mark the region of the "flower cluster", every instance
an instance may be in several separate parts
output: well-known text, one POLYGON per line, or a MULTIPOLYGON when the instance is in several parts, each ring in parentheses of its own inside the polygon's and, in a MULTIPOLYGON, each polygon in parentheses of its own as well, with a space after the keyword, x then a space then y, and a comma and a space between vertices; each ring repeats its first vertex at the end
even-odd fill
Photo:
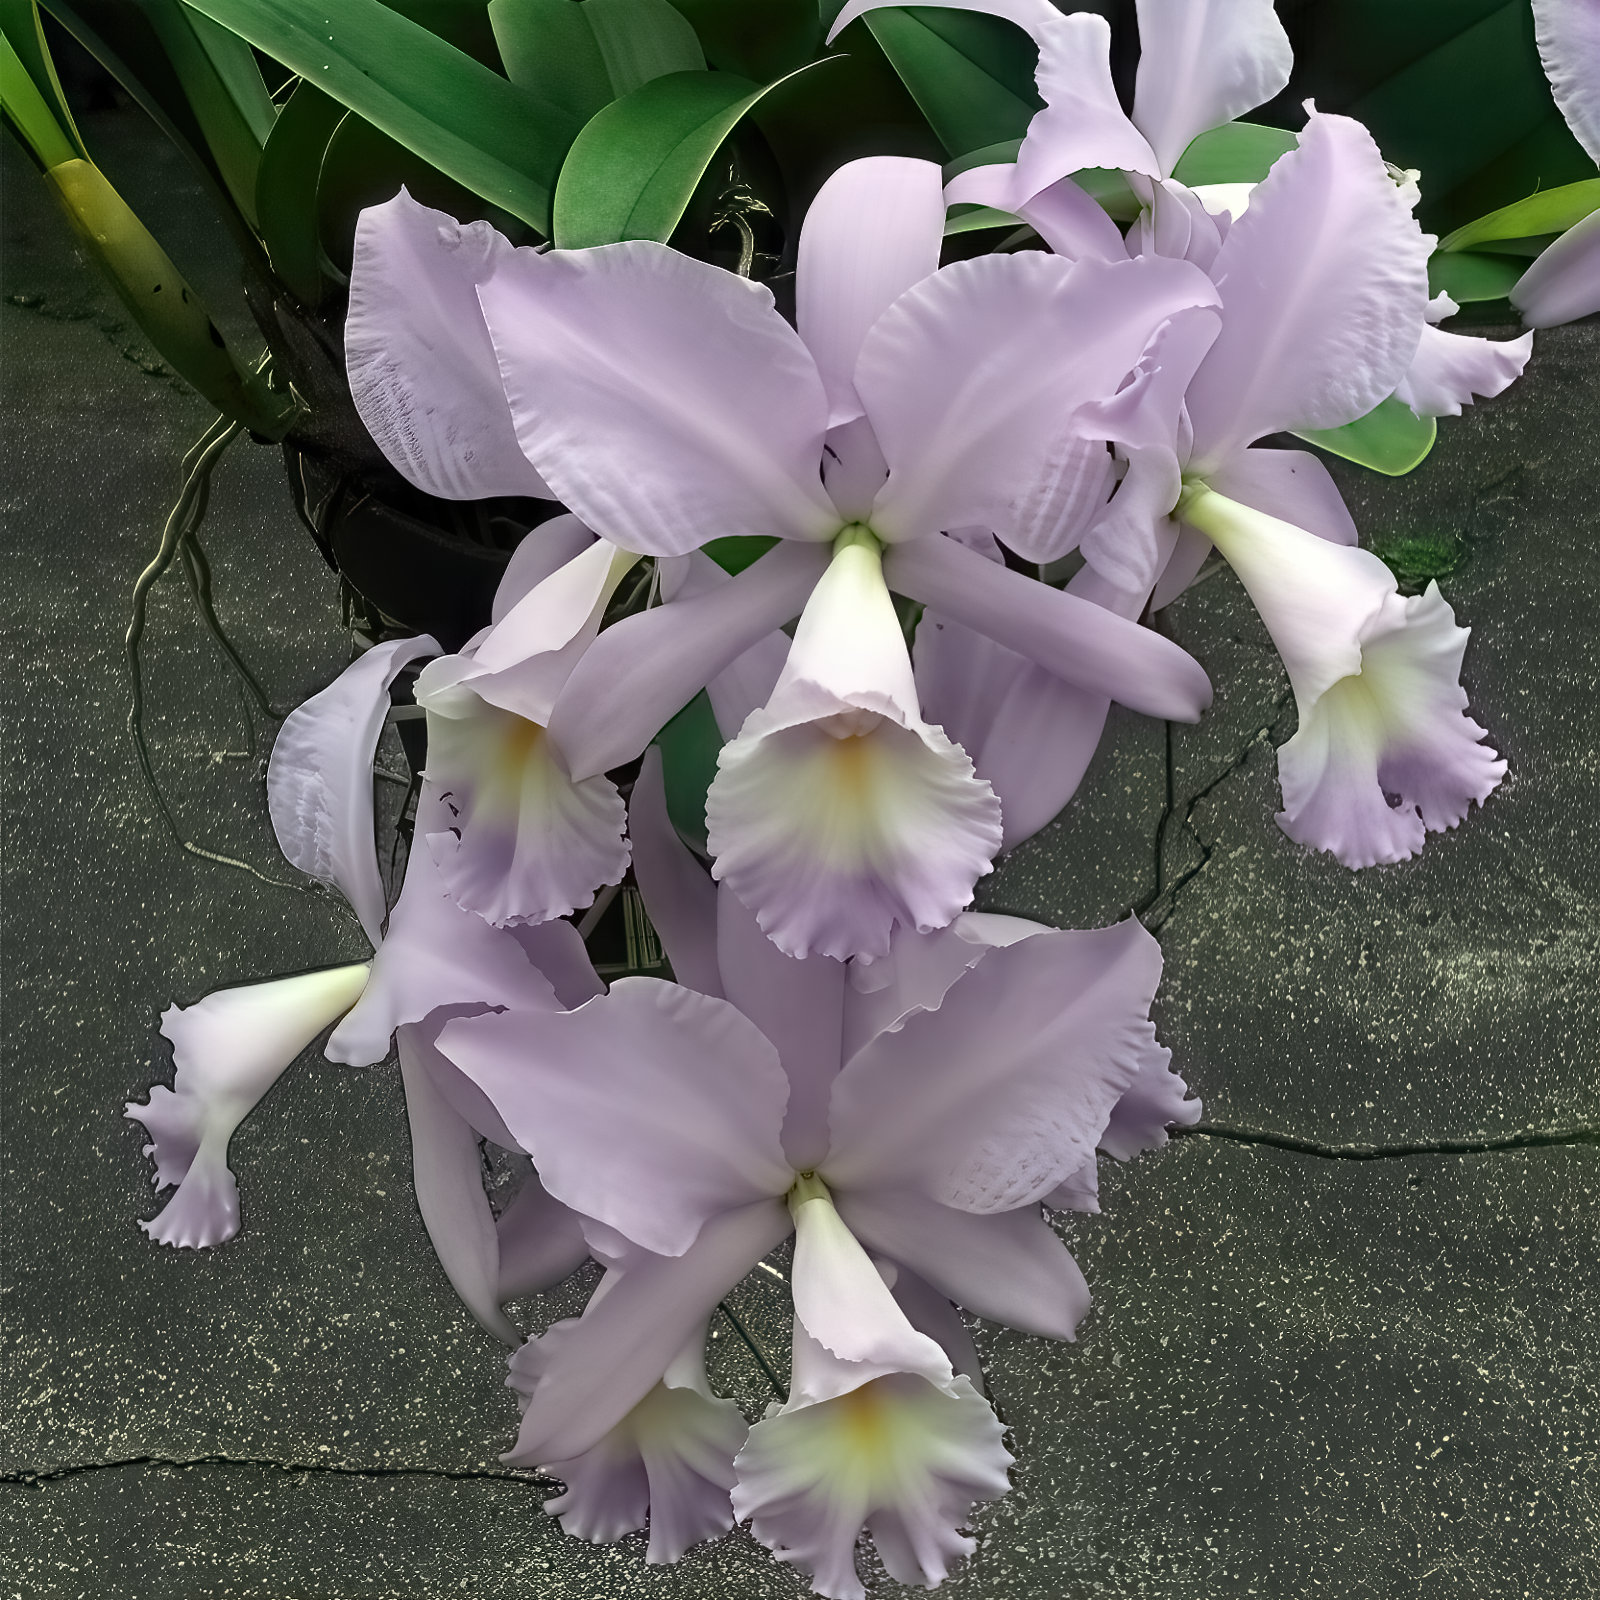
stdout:
POLYGON ((1506 388, 1529 358, 1532 334, 1503 344, 1442 331, 1411 179, 1387 166, 1361 124, 1311 108, 1298 142, 1257 185, 1190 189, 1172 174, 1189 143, 1281 90, 1289 51, 1269 0, 1140 0, 1144 49, 1130 118, 1112 90, 1106 23, 1035 0, 988 1, 1038 40, 1040 110, 1013 161, 944 176, 925 160, 869 156, 836 170, 813 200, 799 242, 790 321, 762 285, 652 242, 533 250, 399 196, 361 219, 346 340, 351 390, 373 438, 415 486, 441 497, 540 496, 565 508, 529 533, 512 558, 488 625, 453 655, 425 637, 379 643, 285 722, 269 774, 270 811, 287 858, 349 899, 374 947, 370 962, 215 994, 165 1016, 177 1078, 134 1107, 171 1198, 147 1231, 169 1245, 215 1245, 239 1226, 228 1138, 294 1056, 331 1025, 330 1059, 373 1064, 396 1046, 411 1118, 417 1198, 446 1273, 476 1317, 507 1344, 523 1422, 509 1460, 565 1482, 548 1507, 574 1535, 607 1540, 649 1524, 649 1560, 670 1561, 739 1520, 829 1597, 861 1595, 852 1551, 865 1530, 893 1577, 932 1586, 965 1551, 971 1506, 1006 1493, 1010 1461, 960 1309, 1048 1338, 1071 1339, 1090 1296, 1046 1211, 1095 1208, 1097 1152, 1127 1161, 1200 1115, 1149 1022, 1162 956, 1137 920, 1075 932, 970 910, 977 879, 1073 796, 1115 701, 1149 717, 1195 721, 1212 695, 1202 667, 1149 623, 1216 552, 1238 576, 1284 660, 1300 718, 1278 755, 1285 834, 1354 868, 1408 858, 1486 799, 1505 774, 1459 685, 1466 634, 1435 585, 1409 598, 1357 535, 1327 469, 1276 435, 1343 427, 1390 399, 1434 417, 1506 388), (717 1302, 792 1234, 794 1333, 790 1396, 754 1426, 707 1385, 702 1346, 717 1302), (388 909, 374 853, 371 763, 397 678, 426 656, 413 688, 428 731, 412 847, 399 899, 388 909), (598 978, 572 916, 630 873, 675 976, 598 978), (724 739, 694 848, 669 817, 659 735, 703 689, 724 739), (605 1270, 583 1314, 524 1341, 502 1307, 593 1259, 605 1270), (1021 219, 1029 245, 940 265, 948 206, 977 203, 1021 219), (497 1216, 480 1182, 480 1138, 532 1161, 516 1200, 497 1216), (1126 235, 1078 179, 1088 168, 1120 171, 1139 213, 1126 235))

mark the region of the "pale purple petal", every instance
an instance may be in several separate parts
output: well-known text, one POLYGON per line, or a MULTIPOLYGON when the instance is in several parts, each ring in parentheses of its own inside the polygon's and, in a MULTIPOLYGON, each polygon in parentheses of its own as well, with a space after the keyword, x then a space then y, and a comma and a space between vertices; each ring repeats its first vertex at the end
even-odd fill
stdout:
POLYGON ((1171 641, 1096 604, 995 565, 951 539, 913 541, 887 551, 884 574, 893 589, 1000 642, 1074 685, 1160 719, 1195 722, 1211 701, 1210 684, 1201 666, 1171 641))
POLYGON ((795 1225, 794 1254, 790 1280, 796 1319, 810 1337, 842 1360, 872 1366, 881 1371, 913 1371, 935 1379, 949 1368, 939 1344, 913 1328, 899 1308, 878 1269, 841 1218, 829 1194, 813 1181, 815 1192, 802 1197, 799 1185, 789 1202, 795 1225))
POLYGON ((839 521, 817 477, 828 407, 816 366, 799 337, 777 313, 767 288, 649 241, 632 241, 575 252, 519 252, 503 259, 477 292, 493 337, 520 444, 562 501, 596 532, 628 550, 657 555, 679 555, 724 535, 768 535, 806 539, 830 538, 839 521))
MULTIPOLYGON (((1167 1130, 1170 1126, 1189 1127, 1199 1121, 1203 1111, 1201 1100, 1185 1098, 1189 1086, 1170 1066, 1170 1052, 1151 1040, 1134 1081, 1115 1105, 1098 1147, 1120 1161, 1127 1161, 1144 1152, 1160 1148, 1168 1142, 1167 1130)), ((1061 1204, 1047 1196, 1046 1203, 1061 1204)))
MULTIPOLYGON (((982 12, 1013 23, 1036 39, 1059 21, 1060 14, 1049 0, 924 0, 928 8, 955 8, 982 12)), ((833 23, 826 38, 830 44, 848 24, 871 11, 887 5, 898 5, 901 0, 848 0, 833 23)))
POLYGON ((429 1059, 437 1053, 417 1026, 401 1027, 396 1038, 410 1129, 414 1195, 433 1248, 454 1290, 479 1323, 492 1335, 514 1348, 522 1337, 499 1308, 499 1250, 493 1214, 483 1184, 483 1166, 477 1135, 438 1089, 429 1059))
POLYGON ((1513 287, 1508 298, 1529 326, 1537 329, 1558 325, 1600 312, 1600 209, 1578 222, 1543 251, 1513 287))
POLYGON ((538 1383, 523 1418, 515 1448, 503 1458, 512 1465, 537 1467, 552 1461, 572 1459, 594 1445, 646 1395, 706 1321, 718 1301, 791 1231, 791 1220, 782 1202, 767 1199, 711 1219, 683 1256, 663 1256, 642 1252, 629 1257, 624 1267, 609 1271, 582 1318, 557 1325, 512 1358, 514 1370, 541 1352, 538 1383))
POLYGON ((1077 1172, 1070 1174, 1043 1198, 1043 1205, 1052 1210, 1069 1210, 1093 1215, 1100 1211, 1098 1196, 1098 1158, 1091 1158, 1077 1172))
POLYGON ((1334 428, 1362 416, 1395 390, 1416 354, 1427 307, 1427 243, 1366 128, 1349 118, 1313 113, 1296 148, 1278 160, 1255 190, 1248 210, 1231 227, 1211 270, 1222 297, 1224 326, 1189 390, 1188 407, 1195 431, 1190 469, 1205 474, 1242 446, 1274 431, 1334 428))
POLYGON ((1532 0, 1537 44, 1557 104, 1572 131, 1591 157, 1600 164, 1600 6, 1593 0, 1532 0))
POLYGON ((1110 26, 1102 16, 1078 13, 1056 18, 1041 34, 1036 84, 1046 107, 1033 117, 1018 155, 1017 196, 1025 201, 1073 173, 1089 168, 1111 168, 1155 177, 1161 174, 1161 162, 1146 137, 1121 108, 1110 72, 1110 26))
POLYGON ((458 903, 496 926, 547 920, 590 905, 599 886, 620 881, 628 863, 624 804, 613 783, 601 776, 574 782, 547 731, 534 722, 479 700, 465 715, 429 710, 427 775, 449 814, 441 828, 424 836, 445 884, 458 903))
MULTIPOLYGON (((497 929, 456 903, 439 873, 429 849, 414 845, 409 855, 403 888, 390 917, 389 929, 374 958, 371 976, 359 1000, 332 1033, 325 1051, 328 1059, 352 1065, 370 1065, 387 1055, 392 1034, 402 1025, 421 1021, 439 1007, 469 1005, 511 1007, 527 1010, 554 1008, 557 1002, 550 984, 510 932, 497 929)), ((415 839, 445 826, 446 813, 433 786, 424 784, 416 815, 415 839)))
MULTIPOLYGON (((1327 467, 1308 451, 1252 447, 1230 457, 1210 475, 1210 483, 1220 493, 1283 522, 1287 522, 1336 544, 1355 545, 1358 541, 1357 527, 1327 467)), ((1205 552, 1212 547, 1207 539, 1205 552)))
MULTIPOLYGON (((1411 365, 1394 396, 1421 416, 1457 416, 1476 396, 1489 397, 1503 392, 1522 372, 1532 354, 1533 338, 1531 331, 1516 339, 1501 341, 1450 333, 1431 325, 1424 328, 1421 342, 1411 365)), ((1600 288, 1596 288, 1596 308, 1600 310, 1600 288)))
POLYGON ((984 1382, 980 1360, 971 1334, 952 1303, 917 1274, 899 1263, 879 1263, 888 1268, 885 1273, 896 1301, 913 1327, 939 1344, 954 1371, 967 1377, 981 1393, 984 1382))
POLYGON ((1167 606, 1184 592, 1198 575, 1214 548, 1210 540, 1193 528, 1180 525, 1176 542, 1159 579, 1151 594, 1148 607, 1151 614, 1167 606))
POLYGON ((423 654, 437 654, 440 646, 429 636, 378 644, 359 657, 326 689, 309 699, 286 718, 274 744, 266 778, 269 814, 284 856, 302 872, 339 890, 354 909, 374 946, 380 940, 386 911, 374 837, 372 761, 389 705, 388 689, 403 667, 423 654))
POLYGON ((359 963, 251 985, 218 990, 189 1007, 171 1006, 161 1017, 161 1031, 174 1045, 174 1086, 152 1085, 146 1103, 127 1102, 125 1115, 142 1123, 153 1140, 144 1151, 156 1160, 156 1188, 178 1187, 158 1216, 139 1225, 157 1242, 178 1247, 205 1248, 230 1239, 239 1229, 238 1187, 227 1163, 228 1144, 235 1129, 312 1040, 355 1002, 367 980, 368 964, 359 963))
POLYGON ((1486 731, 1467 714, 1467 697, 1458 680, 1469 631, 1459 627, 1434 583, 1422 596, 1392 596, 1363 637, 1360 676, 1342 680, 1302 713, 1300 730, 1278 753, 1285 808, 1277 820, 1292 839, 1330 852, 1352 868, 1404 859, 1420 851, 1425 831, 1450 830, 1465 818, 1473 802, 1482 804, 1504 776, 1507 763, 1483 742, 1486 731))
POLYGON ((1291 46, 1271 0, 1137 0, 1141 53, 1136 81, 1134 119, 1154 147, 1163 174, 1170 173, 1188 144, 1199 134, 1232 121, 1275 97, 1288 83, 1293 61, 1291 46))
POLYGON ((1211 308, 1193 308, 1176 313, 1152 334, 1128 383, 1115 396, 1084 408, 1085 424, 1093 436, 1115 443, 1129 468, 1108 508, 1085 530, 1080 544, 1087 562, 1136 602, 1122 614, 1132 617, 1154 584, 1168 554, 1173 534, 1166 521, 1177 501, 1182 482, 1178 452, 1184 400, 1190 382, 1218 334, 1221 319, 1211 308))
POLYGON ((919 718, 910 659, 874 544, 860 541, 840 547, 807 606, 773 698, 722 751, 705 807, 714 874, 754 911, 762 929, 786 954, 848 957, 884 955, 896 923, 927 929, 945 924, 969 901, 975 879, 987 871, 1001 839, 1000 806, 958 746, 919 718))
POLYGON ((800 234, 795 280, 797 328, 815 361, 829 400, 829 426, 842 424, 862 413, 852 380, 856 361, 868 329, 898 296, 938 268, 945 218, 941 170, 935 162, 896 156, 877 156, 851 161, 832 173, 809 205, 800 234))
POLYGON ((897 1031, 881 1034, 846 1065, 835 1082, 831 1105, 832 1148, 821 1172, 828 1182, 846 1191, 899 1185, 961 1209, 983 1213, 1013 1209, 1037 1200, 1092 1154, 1114 1105, 1135 1077, 1153 1036, 1148 1014, 1161 971, 1160 948, 1133 918, 1108 929, 1046 932, 993 951, 951 987, 938 1011, 913 1014, 897 1031))
POLYGON ((1215 291, 1206 276, 1186 263, 1161 259, 1071 262, 1033 250, 953 263, 907 292, 875 323, 862 348, 855 383, 891 472, 872 509, 871 526, 884 539, 898 543, 961 527, 984 526, 1021 553, 1049 546, 1085 489, 1079 479, 1092 465, 1079 442, 1091 432, 1072 417, 1082 405, 1113 395, 1139 359, 1155 327, 1180 309, 1214 301, 1215 291))
POLYGON ((909 929, 897 929, 888 957, 870 964, 852 963, 845 999, 843 1059, 848 1060, 879 1034, 898 1027, 912 1012, 937 1009, 953 983, 989 951, 1050 929, 1045 925, 1010 916, 968 912, 956 918, 949 926, 923 935, 909 929))
MULTIPOLYGON (((559 1518, 566 1533, 595 1542, 610 1542, 649 1524, 648 1563, 677 1562, 692 1544, 720 1536, 734 1524, 729 1495, 734 1479, 733 1460, 749 1430, 736 1405, 712 1395, 705 1376, 703 1353, 706 1331, 703 1324, 663 1377, 602 1439, 574 1459, 544 1463, 542 1471, 567 1483, 565 1493, 545 1502, 544 1510, 559 1518)), ((530 1375, 514 1370, 514 1383, 523 1384, 530 1375)), ((530 1396, 543 1374, 533 1380, 530 1396)))
POLYGON ((660 751, 648 749, 628 802, 634 876, 677 982, 707 995, 722 996, 723 985, 717 962, 718 893, 707 871, 680 838, 668 815, 660 751))
POLYGON ((725 585, 626 618, 603 631, 572 672, 557 701, 548 725, 574 776, 579 782, 637 757, 663 725, 721 671, 798 613, 831 558, 827 547, 786 543, 774 549, 725 585))
POLYGON ((1170 180, 1153 184, 1149 207, 1142 210, 1129 241, 1130 247, 1137 239, 1137 250, 1131 253, 1163 255, 1184 260, 1209 273, 1217 258, 1229 216, 1215 216, 1207 209, 1206 196, 1170 180))
POLYGON ((541 1292, 568 1278, 589 1256, 589 1249, 575 1213, 548 1194, 536 1173, 531 1172, 497 1221, 498 1264, 497 1297, 502 1302, 541 1292))
POLYGON ((1055 253, 1072 260, 1089 257, 1115 261, 1129 255, 1122 234, 1103 208, 1071 178, 1064 177, 1017 204, 1016 210, 1055 253))
POLYGON ((573 1009, 606 991, 590 960, 583 937, 571 922, 557 920, 535 925, 523 925, 509 930, 534 966, 552 985, 559 1003, 567 1009, 573 1009))
POLYGON ((345 338, 347 368, 356 409, 375 441, 402 476, 426 493, 455 501, 517 494, 551 498, 551 494, 518 445, 493 344, 477 299, 477 288, 513 248, 484 220, 466 224, 415 202, 404 189, 391 201, 363 210, 357 222, 345 338))
POLYGON ((779 1559, 809 1575, 811 1590, 832 1600, 865 1600, 853 1553, 860 1533, 869 1531, 892 1579, 931 1588, 943 1581, 953 1562, 972 1553, 976 1541, 958 1531, 969 1521, 973 1502, 997 1499, 1008 1491, 1011 1457, 1002 1444, 1003 1426, 969 1379, 944 1370, 936 1379, 908 1372, 885 1372, 831 1356, 795 1324, 792 1397, 780 1410, 754 1426, 736 1461, 735 1512, 779 1559))
POLYGON ((778 1138, 789 1088, 775 1050, 751 1022, 723 1001, 654 979, 625 978, 577 1010, 529 1017, 506 1013, 450 1021, 440 1033, 439 1049, 488 1095, 518 1143, 532 1154, 547 1190, 577 1211, 610 1226, 643 1247, 664 1254, 683 1254, 707 1219, 766 1195, 784 1194, 793 1179, 778 1138))
POLYGON ((543 522, 527 532, 515 548, 493 598, 490 625, 499 623, 527 594, 594 543, 595 535, 576 517, 567 512, 543 522))
POLYGON ((758 1027, 777 1050, 790 1086, 783 1128, 784 1154, 797 1171, 813 1167, 826 1155, 828 1140, 827 1109, 829 1092, 840 1065, 847 977, 846 965, 825 955, 798 959, 785 954, 761 932, 754 915, 726 885, 718 892, 715 913, 717 956, 725 997, 758 1027))
POLYGON ((1088 1288, 1070 1252, 1041 1217, 1036 1205, 992 1215, 978 1215, 933 1202, 918 1194, 881 1188, 837 1195, 840 1214, 868 1247, 912 1268, 945 1295, 975 1314, 1027 1332, 1061 1340, 1071 1340, 1091 1301, 1088 1288))

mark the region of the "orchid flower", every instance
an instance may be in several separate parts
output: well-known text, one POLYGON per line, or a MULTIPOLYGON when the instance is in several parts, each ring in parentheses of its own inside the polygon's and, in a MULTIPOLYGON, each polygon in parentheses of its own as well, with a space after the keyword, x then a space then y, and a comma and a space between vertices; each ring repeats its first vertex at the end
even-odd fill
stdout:
MULTIPOLYGON (((580 1003, 600 990, 576 932, 567 923, 503 934, 454 904, 426 848, 412 850, 401 896, 388 916, 373 836, 372 763, 393 680, 408 663, 439 648, 427 637, 376 645, 285 720, 268 769, 268 805, 281 848, 292 865, 341 892, 355 911, 375 952, 371 961, 214 992, 193 1006, 169 1008, 161 1027, 174 1046, 174 1086, 152 1086, 147 1102, 126 1108, 151 1134, 157 1187, 178 1186, 161 1213, 141 1226, 158 1242, 197 1249, 224 1242, 239 1229, 239 1190, 226 1158, 232 1132, 315 1037, 337 1023, 326 1050, 332 1060, 364 1065, 383 1058, 396 1035, 411 1124, 418 1201, 441 1262, 469 1309, 496 1335, 514 1344, 519 1337, 499 1309, 500 1299, 567 1275, 588 1251, 556 1201, 537 1207, 538 1185, 498 1234, 480 1183, 479 1134, 513 1144, 481 1095, 432 1049, 424 1021, 440 1009, 516 1005, 522 1012, 580 1003)), ((440 802, 424 796, 417 829, 443 825, 440 802)))
POLYGON ((943 605, 1064 677, 1153 714, 1193 720, 1208 698, 1202 675, 1182 652, 1148 631, 980 561, 938 536, 946 527, 991 526, 1019 546, 1053 528, 1081 496, 1082 449, 1072 418, 1086 403, 1115 391, 1155 325, 1213 291, 1181 262, 1067 264, 1034 253, 937 267, 944 209, 938 170, 927 162, 877 157, 839 170, 806 217, 797 275, 798 335, 760 286, 647 241, 546 254, 489 247, 404 197, 364 214, 353 280, 361 333, 351 343, 352 384, 368 419, 406 414, 404 461, 430 461, 429 480, 463 481, 480 457, 462 452, 452 400, 431 413, 405 399, 425 383, 406 363, 441 358, 407 329, 406 280, 426 287, 419 327, 447 311, 471 328, 445 357, 461 369, 443 389, 480 400, 498 382, 500 411, 540 478, 602 536, 628 550, 672 558, 723 535, 768 535, 784 543, 728 584, 608 628, 574 670, 551 713, 550 734, 579 784, 637 756, 667 719, 734 659, 802 610, 801 632, 773 697, 728 746, 709 810, 719 871, 786 951, 880 955, 895 924, 936 927, 959 911, 1000 842, 999 807, 962 752, 923 719, 889 591, 943 605), (814 805, 801 813, 796 777, 804 774, 814 805), (484 329, 499 363, 485 366, 484 329))
MULTIPOLYGON (((1575 136, 1591 158, 1600 164, 1600 6, 1593 0, 1533 0, 1537 46, 1557 104, 1575 136)), ((1511 290, 1510 300, 1531 328, 1548 327, 1600 312, 1600 213, 1598 209, 1571 227, 1542 252, 1511 290)))
POLYGON ((620 881, 628 860, 621 796, 603 775, 574 781, 547 727, 555 699, 575 663, 595 639, 610 596, 638 558, 590 535, 573 516, 539 527, 519 545, 501 589, 524 587, 522 566, 536 566, 537 578, 457 655, 438 657, 419 675, 415 693, 428 715, 427 781, 448 813, 448 823, 424 836, 455 901, 496 927, 544 922, 589 905, 600 885, 620 881))
POLYGON ((616 1259, 611 1281, 542 1368, 511 1459, 539 1466, 584 1455, 645 1398, 724 1293, 791 1230, 802 1226, 794 1274, 795 1311, 809 1334, 842 1361, 873 1360, 885 1333, 862 1245, 979 1313, 1048 1335, 1069 1339, 1088 1302, 1082 1277, 1036 1205, 1083 1169, 1124 1094, 1167 1066, 1146 1019, 1160 952, 1134 921, 1088 934, 1051 932, 1010 918, 966 918, 934 935, 899 934, 905 948, 864 970, 821 957, 790 959, 759 935, 750 913, 725 885, 717 892, 666 822, 657 757, 649 757, 633 792, 635 870, 681 985, 629 978, 577 1010, 525 1019, 512 1012, 447 1022, 438 1046, 487 1095, 554 1195, 581 1215, 591 1244, 616 1259))

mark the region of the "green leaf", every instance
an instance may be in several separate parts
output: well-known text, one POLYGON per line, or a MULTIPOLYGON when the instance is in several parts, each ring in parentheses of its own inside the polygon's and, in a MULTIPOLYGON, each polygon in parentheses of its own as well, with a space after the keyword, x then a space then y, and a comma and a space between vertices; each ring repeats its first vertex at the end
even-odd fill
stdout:
POLYGON ((71 127, 64 100, 49 101, 13 43, 10 27, 0 33, 0 108, 41 168, 48 170, 66 162, 82 159, 82 147, 71 127))
POLYGON ((1220 183, 1259 182, 1278 158, 1297 146, 1298 140, 1294 134, 1282 129, 1244 122, 1233 122, 1205 132, 1192 141, 1176 164, 1173 177, 1189 187, 1220 183))
POLYGON ((504 70, 488 11, 490 0, 383 0, 389 8, 421 26, 498 73, 504 70))
POLYGON ((195 8, 232 29, 463 186, 548 234, 555 175, 575 129, 573 117, 560 107, 523 91, 427 30, 374 0, 322 0, 310 9, 298 0, 194 0, 195 8))
POLYGON ((774 548, 778 541, 773 536, 731 536, 711 541, 703 547, 705 552, 731 575, 737 575, 774 548))
POLYGON ((1033 115, 1044 104, 1033 88, 1038 49, 1021 30, 995 17, 954 10, 909 7, 874 10, 864 20, 949 154, 955 156, 1005 140, 1022 137, 1033 115))
POLYGON ((74 122, 51 57, 34 0, 0 0, 0 31, 15 53, 16 63, 27 75, 50 114, 50 120, 72 148, 72 154, 87 158, 87 152, 74 122))
POLYGON ((717 772, 717 761, 723 742, 707 693, 703 691, 665 725, 655 740, 662 752, 664 784, 669 817, 681 835, 700 851, 706 850, 706 794, 717 772))
POLYGON ((1363 417, 1337 429, 1298 431, 1296 436, 1338 456, 1392 477, 1411 472, 1431 451, 1437 430, 1434 418, 1420 418, 1400 401, 1391 396, 1363 417))
POLYGON ((1438 248, 1440 252, 1456 252, 1484 242, 1503 242, 1541 235, 1562 233, 1600 207, 1600 177, 1542 191, 1470 222, 1441 240, 1438 248))
POLYGON ((1528 260, 1487 253, 1465 251, 1446 254, 1434 253, 1428 264, 1430 294, 1447 293, 1459 304, 1504 298, 1527 269, 1528 260))
POLYGON ((823 29, 815 0, 671 0, 692 25, 712 67, 764 82, 790 73, 812 60, 821 46, 823 29))
POLYGON ((564 106, 586 121, 606 105, 655 78, 679 71, 704 70, 706 63, 693 27, 667 0, 494 0, 489 13, 511 81, 564 106))
POLYGON ((316 308, 324 288, 317 222, 317 186, 325 154, 341 121, 349 114, 343 106, 302 79, 284 106, 263 151, 257 179, 256 206, 258 222, 274 273, 306 307, 316 308))
POLYGON ((989 206, 960 204, 950 209, 943 231, 945 238, 994 228, 1016 229, 1027 226, 1020 217, 989 206))
POLYGON ((318 241, 329 262, 343 275, 351 269, 356 224, 361 210, 393 199, 404 185, 418 202, 467 222, 484 217, 518 243, 525 242, 522 223, 493 207, 355 113, 347 113, 341 120, 323 158, 317 182, 315 217, 318 241))
POLYGON ((632 239, 668 240, 712 157, 743 115, 776 85, 759 86, 735 75, 716 72, 680 72, 651 80, 599 112, 579 133, 561 170, 554 206, 554 239, 560 248, 582 248, 632 239))

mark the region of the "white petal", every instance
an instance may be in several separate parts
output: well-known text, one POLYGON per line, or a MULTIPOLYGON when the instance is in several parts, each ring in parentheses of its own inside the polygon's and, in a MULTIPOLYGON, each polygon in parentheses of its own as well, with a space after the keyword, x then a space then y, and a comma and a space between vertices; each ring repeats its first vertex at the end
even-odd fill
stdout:
POLYGON ((1271 0, 1137 0, 1141 52, 1136 81, 1134 120, 1155 148, 1162 173, 1170 173, 1188 144, 1198 135, 1241 116, 1276 96, 1288 83, 1292 65, 1292 48, 1271 0))
POLYGON ((1600 9, 1590 0, 1532 0, 1539 52, 1556 101, 1573 132, 1590 156, 1600 164, 1600 9))
POLYGON ((438 653, 439 645, 429 636, 375 645, 347 668, 333 684, 305 702, 285 719, 274 745, 266 777, 269 814, 283 854, 300 871, 339 890, 351 904, 374 946, 381 937, 386 910, 374 839, 372 762, 389 703, 388 689, 400 671, 419 656, 438 653))
POLYGON ((368 965, 360 963, 263 983, 215 991, 190 1007, 170 1007, 161 1020, 161 1031, 173 1044, 175 1067, 174 1086, 152 1085, 147 1103, 127 1103, 126 1115, 143 1123, 153 1140, 144 1151, 156 1159, 156 1187, 179 1186, 160 1214, 140 1226, 159 1243, 200 1249, 223 1242, 239 1230, 238 1188, 227 1164, 227 1146, 235 1129, 312 1040, 355 1002, 367 981, 368 965))
POLYGON ((1596 210, 1565 232, 1539 255, 1510 291, 1509 298, 1528 325, 1536 329, 1558 325, 1600 312, 1600 210, 1596 210))
POLYGON ((1417 354, 1394 396, 1421 416, 1457 416, 1476 396, 1489 397, 1501 393, 1520 375, 1532 354, 1533 336, 1531 332, 1516 339, 1501 341, 1450 333, 1429 325, 1424 328, 1417 354))
POLYGON ((868 328, 899 295, 938 268, 945 216, 941 171, 936 162, 880 155, 849 162, 829 177, 810 204, 801 230, 795 278, 797 328, 816 362, 829 398, 829 426, 845 423, 862 412, 852 381, 856 360, 868 328))

